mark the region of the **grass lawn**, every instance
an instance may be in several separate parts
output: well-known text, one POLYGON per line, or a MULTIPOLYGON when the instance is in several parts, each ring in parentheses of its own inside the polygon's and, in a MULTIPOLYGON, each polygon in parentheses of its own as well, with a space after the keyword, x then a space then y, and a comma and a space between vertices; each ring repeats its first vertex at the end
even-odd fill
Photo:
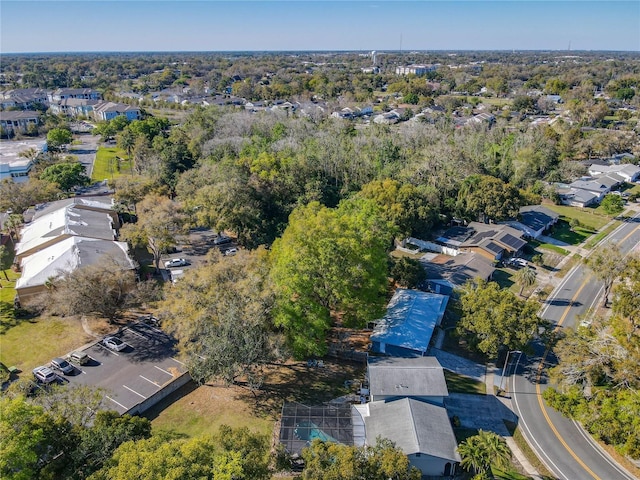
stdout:
POLYGON ((610 225, 589 239, 589 240, 585 245, 586 248, 592 248, 604 238, 608 235, 616 228, 621 225, 622 221, 616 221, 610 225))
POLYGON ((554 478, 537 456, 526 441, 517 425, 511 422, 505 421, 505 424, 512 435, 514 440, 524 455, 531 464, 545 480, 549 479, 550 480, 554 478))
POLYGON ((556 277, 561 278, 562 278, 575 266, 582 260, 582 257, 578 254, 576 253, 569 259, 556 274, 556 277))
POLYGON ((391 251, 390 255, 395 258, 400 258, 405 257, 418 260, 419 259, 424 255, 424 253, 419 251, 420 250, 416 250, 416 253, 411 253, 396 249, 392 251, 391 251))
POLYGON ((355 392, 357 381, 352 388, 343 386, 346 380, 361 380, 364 375, 364 365, 344 361, 324 360, 324 368, 310 368, 303 362, 288 362, 284 365, 270 366, 265 369, 265 382, 262 389, 254 393, 241 386, 201 386, 187 385, 150 410, 144 415, 152 420, 154 429, 163 430, 171 430, 190 436, 213 433, 223 424, 233 427, 245 426, 254 431, 271 435, 285 401, 297 401, 306 405, 318 405, 340 396, 355 392))
POLYGON ((478 381, 472 378, 445 369, 444 373, 449 393, 458 393, 479 394, 486 395, 486 383, 478 381))
POLYGON ((515 274, 515 272, 505 268, 499 268, 494 271, 492 277, 492 281, 496 282, 502 288, 511 289, 515 284, 513 277, 515 274))
POLYGON ((587 230, 598 230, 608 223, 612 218, 609 216, 597 213, 594 208, 580 208, 561 205, 545 204, 544 206, 552 210, 561 215, 561 219, 565 220, 568 223, 572 218, 576 218, 587 230))
MULTIPOLYGON (((530 240, 529 243, 534 249, 540 248, 554 252, 564 256, 571 254, 569 251, 559 246, 552 244, 546 243, 542 243, 535 240, 530 240)), ((538 253, 543 253, 541 252, 535 252, 538 253)))
POLYGON ((4 271, 10 279, 8 283, 3 272, 0 272, 0 284, 3 288, 0 288, 0 334, 4 333, 7 329, 16 324, 15 311, 13 307, 13 303, 15 296, 15 282, 19 275, 19 274, 10 269, 4 271))
POLYGON ((64 355, 93 339, 84 332, 79 318, 73 317, 42 317, 28 320, 16 321, 16 325, 12 326, 0 335, 0 361, 8 366, 14 365, 24 372, 30 372, 34 367, 47 363, 54 357, 64 355))
POLYGON ((582 243, 592 235, 596 233, 596 230, 588 228, 578 227, 571 229, 568 221, 562 218, 553 227, 552 233, 550 233, 550 236, 556 239, 571 245, 578 245, 582 243))
POLYGON ((131 173, 131 167, 129 159, 120 162, 119 169, 116 158, 117 157, 125 159, 126 153, 122 149, 114 147, 99 147, 97 151, 92 174, 92 182, 101 181, 105 179, 114 179, 126 173, 131 173))

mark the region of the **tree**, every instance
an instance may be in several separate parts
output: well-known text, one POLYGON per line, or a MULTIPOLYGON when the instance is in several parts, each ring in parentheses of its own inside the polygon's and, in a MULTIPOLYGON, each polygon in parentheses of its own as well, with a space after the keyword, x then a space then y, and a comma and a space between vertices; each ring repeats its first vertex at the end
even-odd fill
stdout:
POLYGON ((90 183, 90 179, 85 175, 85 168, 80 162, 64 162, 48 166, 40 175, 40 179, 56 184, 61 190, 69 192, 73 187, 87 185, 90 183))
POLYGON ((391 275, 399 286, 405 288, 416 288, 426 280, 427 275, 425 269, 419 260, 406 257, 402 257, 393 261, 393 265, 391 269, 391 275))
POLYGON ((421 478, 421 471, 410 465, 408 458, 404 452, 389 440, 378 438, 375 445, 366 448, 316 440, 314 440, 310 447, 304 449, 302 455, 305 465, 302 475, 302 480, 357 480, 361 479, 374 480, 417 480, 421 478))
POLYGON ((274 320, 287 334, 294 352, 297 356, 322 355, 326 351, 325 339, 333 315, 347 325, 361 325, 365 322, 379 317, 383 311, 387 287, 387 250, 390 246, 394 229, 381 218, 378 210, 372 202, 360 199, 342 202, 337 209, 329 209, 316 202, 298 208, 291 214, 289 223, 282 237, 275 242, 271 251, 273 265, 272 274, 276 289, 277 300, 274 320))
POLYGON ((263 364, 278 359, 278 336, 271 330, 270 315, 273 304, 273 290, 268 274, 266 250, 260 249, 252 253, 242 250, 232 257, 224 257, 216 250, 212 251, 203 267, 193 269, 166 293, 166 299, 161 306, 162 316, 168 318, 163 324, 179 340, 179 349, 189 358, 189 370, 192 377, 201 384, 215 377, 231 384, 241 378, 251 387, 259 387, 263 381, 261 371, 263 364))
POLYGON ((531 268, 527 266, 527 267, 522 268, 516 273, 515 278, 516 282, 520 287, 519 295, 522 296, 523 289, 530 287, 535 284, 536 276, 536 272, 531 268))
POLYGON ((601 202, 601 206, 605 212, 610 215, 617 215, 621 213, 624 209, 624 201, 620 195, 611 194, 607 194, 601 202))
POLYGON ((59 151, 63 146, 71 143, 73 139, 73 136, 70 130, 66 128, 52 128, 47 134, 47 146, 49 150, 54 151, 59 151))
MULTIPOLYGON (((6 270, 10 268, 13 260, 13 256, 11 251, 4 245, 0 245, 0 269, 3 273, 6 281, 8 282, 9 278, 6 272, 6 270)), ((1 289, 1 284, 0 287, 1 289)))
POLYGON ((49 478, 41 473, 54 459, 57 455, 70 449, 76 441, 76 437, 69 423, 63 419, 54 417, 46 413, 42 407, 29 404, 22 395, 12 398, 1 396, 0 404, 0 477, 18 480, 28 480, 34 478, 49 478))
POLYGON ((245 428, 233 429, 223 424, 216 436, 203 436, 189 439, 168 437, 164 435, 155 435, 151 438, 123 443, 115 452, 113 456, 102 469, 89 478, 93 480, 136 480, 142 478, 150 480, 178 479, 191 480, 209 479, 214 480, 267 480, 271 477, 268 465, 268 442, 265 436, 251 433, 245 428))
POLYGON ((50 307, 71 315, 96 313, 113 322, 119 317, 124 310, 137 303, 135 274, 130 265, 121 265, 115 259, 104 257, 96 263, 75 269, 56 279, 55 288, 47 292, 52 300, 48 302, 50 307))
POLYGON ((596 278, 604 283, 604 292, 602 305, 605 309, 608 306, 609 296, 614 281, 618 279, 626 267, 626 262, 624 257, 618 246, 612 243, 608 242, 596 248, 585 260, 585 264, 589 268, 596 278))
POLYGON ((472 470, 483 478, 494 478, 490 467, 495 466, 499 468, 504 468, 509 465, 512 453, 505 440, 493 432, 479 430, 478 435, 470 437, 463 441, 458 447, 458 451, 461 457, 461 466, 470 472, 472 470))
POLYGON ((494 177, 486 175, 473 175, 465 179, 458 193, 457 207, 462 217, 483 221, 500 221, 517 217, 521 201, 519 192, 516 188, 494 177))
POLYGON ((460 292, 460 305, 462 316, 458 324, 458 332, 467 338, 472 346, 478 350, 490 356, 496 356, 501 348, 512 350, 524 350, 537 333, 542 320, 536 315, 539 307, 534 301, 522 301, 513 293, 506 289, 501 289, 497 283, 477 280, 473 282, 467 282, 460 292))
POLYGON ((131 159, 133 150, 136 140, 136 136, 130 128, 126 128, 116 135, 116 139, 117 145, 125 151, 128 159, 131 159))
POLYGON ((165 197, 150 194, 135 206, 138 218, 136 223, 124 225, 120 232, 122 238, 138 246, 147 245, 153 256, 155 268, 158 272, 162 252, 176 244, 176 235, 181 231, 183 223, 183 217, 181 213, 179 204, 165 197))
POLYGON ((4 211, 8 210, 12 210, 14 214, 21 214, 31 206, 40 203, 57 199, 61 192, 57 185, 50 182, 31 177, 27 182, 16 183, 9 179, 6 179, 0 182, 0 209, 4 211))

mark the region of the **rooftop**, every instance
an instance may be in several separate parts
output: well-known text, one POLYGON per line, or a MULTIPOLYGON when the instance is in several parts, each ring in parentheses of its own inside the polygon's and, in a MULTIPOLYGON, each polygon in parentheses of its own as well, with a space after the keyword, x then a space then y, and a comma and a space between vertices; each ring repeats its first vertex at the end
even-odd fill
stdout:
POLYGON ((368 361, 368 369, 370 389, 370 393, 375 396, 448 396, 448 391, 442 367, 435 357, 426 356, 412 358, 390 357, 381 357, 369 356, 368 361))

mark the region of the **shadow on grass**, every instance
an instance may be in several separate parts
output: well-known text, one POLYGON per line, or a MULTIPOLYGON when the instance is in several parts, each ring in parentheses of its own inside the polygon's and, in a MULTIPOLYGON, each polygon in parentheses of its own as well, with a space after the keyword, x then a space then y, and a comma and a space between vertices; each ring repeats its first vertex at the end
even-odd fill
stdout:
POLYGON ((4 301, 0 301, 0 334, 3 334, 12 328, 26 321, 33 321, 35 317, 21 310, 17 311, 16 310, 12 303, 4 301))
POLYGON ((597 233, 597 231, 587 228, 581 227, 571 228, 568 222, 564 220, 560 220, 553 228, 553 230, 550 234, 551 237, 561 241, 570 245, 578 245, 582 243, 593 234, 597 233))

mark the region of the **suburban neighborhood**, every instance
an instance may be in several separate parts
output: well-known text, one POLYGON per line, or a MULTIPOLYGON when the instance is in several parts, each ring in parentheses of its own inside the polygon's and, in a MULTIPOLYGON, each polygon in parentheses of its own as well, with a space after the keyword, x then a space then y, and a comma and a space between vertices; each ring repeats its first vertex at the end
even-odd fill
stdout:
POLYGON ((640 102, 637 52, 389 52, 379 50, 347 52, 110 54, 57 56, 4 55, 0 75, 0 372, 2 380, 2 478, 196 478, 539 479, 638 478, 640 471, 638 292, 640 288, 640 102), (161 464, 147 476, 131 464, 161 464))

